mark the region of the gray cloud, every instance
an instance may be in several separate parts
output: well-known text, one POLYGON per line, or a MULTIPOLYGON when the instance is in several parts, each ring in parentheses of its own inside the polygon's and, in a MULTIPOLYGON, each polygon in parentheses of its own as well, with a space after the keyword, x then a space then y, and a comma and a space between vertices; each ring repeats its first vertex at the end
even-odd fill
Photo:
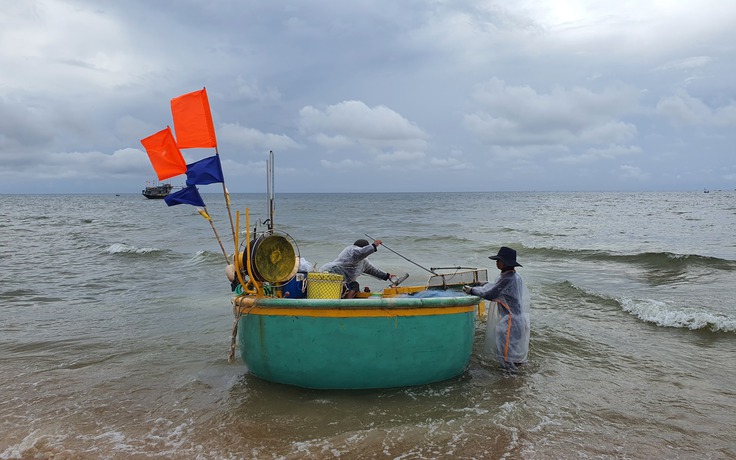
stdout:
POLYGON ((419 127, 388 107, 380 106, 371 108, 362 102, 351 100, 326 107, 324 111, 308 105, 300 110, 300 126, 303 131, 322 147, 348 147, 357 146, 364 147, 369 150, 382 151, 386 149, 397 149, 421 151, 427 147, 426 135, 419 127))
MULTIPOLYGON (((0 193, 39 191, 33 179, 43 179, 45 193, 137 191, 155 175, 139 140, 171 124, 169 101, 175 96, 207 87, 226 177, 262 178, 266 153, 272 149, 277 154, 277 173, 286 176, 281 191, 548 190, 668 190, 736 187, 732 134, 736 123, 734 68, 736 64, 736 3, 713 0, 667 4, 581 0, 570 2, 539 1, 377 2, 330 2, 322 0, 305 3, 174 0, 149 1, 39 0, 7 3, 0 15, 0 193)), ((227 180, 232 192, 262 190, 254 181, 227 180)), ((188 162, 212 152, 184 151, 188 162)))

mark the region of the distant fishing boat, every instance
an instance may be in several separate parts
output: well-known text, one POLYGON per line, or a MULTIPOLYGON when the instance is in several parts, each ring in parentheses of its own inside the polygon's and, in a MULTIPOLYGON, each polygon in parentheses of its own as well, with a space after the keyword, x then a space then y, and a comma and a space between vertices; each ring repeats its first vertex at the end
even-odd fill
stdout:
POLYGON ((172 184, 168 184, 152 185, 147 185, 142 191, 142 195, 149 199, 162 199, 169 195, 173 188, 172 184))

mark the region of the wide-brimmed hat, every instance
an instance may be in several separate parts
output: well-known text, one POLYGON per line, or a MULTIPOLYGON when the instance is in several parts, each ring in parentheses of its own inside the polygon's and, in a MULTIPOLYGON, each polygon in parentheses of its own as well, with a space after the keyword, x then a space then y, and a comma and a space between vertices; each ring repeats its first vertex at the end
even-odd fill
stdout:
POLYGON ((501 260, 504 264, 511 267, 523 266, 516 261, 517 252, 513 249, 508 247, 502 246, 499 250, 497 254, 493 256, 489 256, 489 259, 497 260, 501 260))

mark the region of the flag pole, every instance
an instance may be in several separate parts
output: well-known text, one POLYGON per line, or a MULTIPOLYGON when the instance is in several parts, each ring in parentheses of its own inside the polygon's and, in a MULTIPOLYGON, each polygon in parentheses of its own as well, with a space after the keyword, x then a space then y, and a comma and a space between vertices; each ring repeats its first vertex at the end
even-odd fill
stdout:
MULTIPOLYGON (((225 200, 226 207, 230 223, 233 240, 235 242, 237 241, 235 227, 232 215, 230 204, 229 192, 227 190, 225 182, 224 174, 222 174, 222 183, 223 193, 225 200)), ((215 146, 215 152, 219 159, 219 151, 217 146, 215 146)), ((229 265, 229 258, 228 263, 229 265)), ((237 253, 237 247, 236 250, 237 253)))
POLYGON ((205 206, 203 209, 197 209, 200 215, 204 218, 209 222, 224 256, 227 264, 229 265, 229 259, 221 240, 212 220, 205 206))

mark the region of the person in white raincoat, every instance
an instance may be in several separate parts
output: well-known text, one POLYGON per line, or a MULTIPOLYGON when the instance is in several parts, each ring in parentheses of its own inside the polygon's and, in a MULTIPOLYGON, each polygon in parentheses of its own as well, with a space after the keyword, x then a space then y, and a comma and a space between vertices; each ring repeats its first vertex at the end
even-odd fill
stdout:
POLYGON ((354 298, 360 288, 357 278, 364 273, 375 277, 382 280, 389 280, 396 276, 376 268, 365 258, 377 251, 378 246, 382 244, 381 240, 375 240, 371 245, 366 239, 359 239, 352 245, 348 246, 342 250, 337 259, 324 265, 320 269, 321 272, 329 272, 343 275, 348 290, 343 294, 343 298, 354 298))
POLYGON ((516 260, 516 250, 503 246, 499 250, 497 255, 488 257, 496 261, 496 266, 502 272, 495 282, 476 287, 464 286, 463 291, 468 294, 479 296, 492 302, 489 313, 484 344, 484 354, 497 357, 502 366, 508 369, 514 369, 527 362, 530 336, 530 295, 520 275, 516 272, 515 267, 522 267, 516 260))

